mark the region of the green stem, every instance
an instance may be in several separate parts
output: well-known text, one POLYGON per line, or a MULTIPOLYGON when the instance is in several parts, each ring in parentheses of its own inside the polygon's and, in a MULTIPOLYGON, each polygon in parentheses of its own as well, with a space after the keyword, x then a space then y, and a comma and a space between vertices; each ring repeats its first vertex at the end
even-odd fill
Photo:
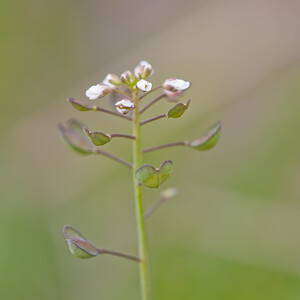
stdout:
POLYGON ((144 214, 143 210, 142 189, 141 185, 137 181, 135 177, 135 171, 141 166, 142 162, 141 136, 140 127, 139 101, 137 94, 137 92, 133 92, 133 99, 135 107, 133 117, 133 136, 135 136, 133 151, 133 180, 135 201, 135 205, 137 228, 139 255, 141 259, 140 268, 140 281, 142 297, 142 300, 150 300, 151 298, 150 290, 149 273, 149 266, 147 250, 147 244, 146 235, 144 214))

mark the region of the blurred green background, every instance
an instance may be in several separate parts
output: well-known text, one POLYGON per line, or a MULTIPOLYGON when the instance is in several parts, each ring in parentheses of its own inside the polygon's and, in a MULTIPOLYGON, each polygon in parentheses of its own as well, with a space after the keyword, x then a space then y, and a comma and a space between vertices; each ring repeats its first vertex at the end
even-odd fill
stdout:
MULTIPOLYGON (((127 169, 103 157, 82 157, 70 151, 58 136, 57 123, 73 116, 94 129, 109 133, 130 133, 129 123, 102 114, 76 112, 65 100, 66 96, 85 99, 84 92, 90 85, 101 81, 109 71, 118 74, 135 66, 143 58, 155 67, 155 73, 151 80, 155 86, 171 76, 192 81, 192 86, 183 100, 192 99, 190 109, 179 120, 160 120, 143 128, 145 147, 199 136, 205 128, 221 118, 223 130, 218 146, 209 152, 198 152, 191 149, 177 148, 146 154, 144 162, 158 166, 165 159, 174 160, 174 174, 163 187, 179 187, 180 194, 166 204, 149 220, 148 227, 151 256, 153 299, 261 300, 300 300, 300 143, 299 139, 300 95, 300 2, 296 0, 239 1, 235 0, 187 1, 97 1, 93 0, 11 1, 3 0, 0 12, 1 52, 0 169, 0 299, 112 299, 139 299, 138 269, 136 264, 109 256, 88 260, 79 260, 70 255, 62 235, 62 226, 67 223, 75 226, 97 245, 136 255, 136 234, 131 175, 127 169)), ((116 140, 105 148, 131 160, 130 141, 116 140)), ((146 113, 148 117, 165 112, 172 104, 163 102, 146 113)), ((145 190, 145 207, 151 206, 161 191, 145 190)), ((105 98, 96 103, 109 108, 109 101, 105 98)))

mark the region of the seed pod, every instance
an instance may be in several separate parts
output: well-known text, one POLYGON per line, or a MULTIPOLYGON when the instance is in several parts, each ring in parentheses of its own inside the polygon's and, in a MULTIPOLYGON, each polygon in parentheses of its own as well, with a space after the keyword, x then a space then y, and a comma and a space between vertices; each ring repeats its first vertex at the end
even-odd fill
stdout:
POLYGON ((168 160, 162 163, 159 168, 155 168, 151 165, 143 165, 138 169, 136 171, 135 175, 137 180, 143 185, 149 188, 157 188, 169 178, 171 174, 173 169, 173 165, 172 161, 168 160))
POLYGON ((81 154, 92 154, 95 149, 95 147, 89 139, 84 133, 82 129, 84 125, 80 122, 74 119, 69 119, 66 124, 65 126, 61 124, 58 125, 58 127, 60 134, 65 142, 74 150, 80 153, 81 154))
POLYGON ((179 103, 174 106, 173 108, 168 111, 167 116, 170 118, 178 118, 182 116, 185 111, 186 111, 189 106, 190 102, 190 100, 188 100, 186 104, 179 103))
POLYGON ((92 110, 92 108, 88 106, 85 102, 78 100, 68 97, 67 100, 74 108, 80 111, 87 111, 92 110))
POLYGON ((85 127, 83 127, 84 132, 88 135, 94 145, 99 146, 101 146, 111 141, 111 137, 109 135, 99 132, 95 131, 91 131, 85 127))
POLYGON ((201 137, 197 139, 190 142, 189 141, 189 146, 194 148, 198 150, 206 150, 210 149, 215 146, 219 139, 221 132, 222 125, 220 121, 219 121, 207 130, 205 134, 201 137))
POLYGON ((79 258, 89 258, 94 257, 100 254, 102 252, 90 242, 87 240, 85 238, 78 230, 73 227, 69 225, 65 225, 63 228, 63 233, 65 238, 68 245, 69 251, 75 256, 79 258))

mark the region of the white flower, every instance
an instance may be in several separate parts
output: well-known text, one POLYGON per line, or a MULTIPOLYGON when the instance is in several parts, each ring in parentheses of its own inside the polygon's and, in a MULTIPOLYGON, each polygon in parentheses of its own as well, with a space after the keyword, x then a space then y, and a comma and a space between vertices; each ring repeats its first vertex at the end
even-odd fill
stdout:
POLYGON ((152 87, 152 83, 149 82, 143 79, 142 79, 138 81, 136 85, 136 87, 140 90, 144 92, 146 92, 150 91, 152 87))
POLYGON ((149 76, 153 75, 154 71, 151 64, 144 60, 140 61, 139 64, 135 67, 134 71, 134 75, 137 77, 145 78, 149 76))
POLYGON ((91 86, 87 91, 86 89, 86 96, 91 100, 95 100, 95 99, 103 97, 111 91, 109 87, 109 86, 101 83, 96 85, 91 86))
POLYGON ((115 103, 116 108, 118 111, 119 112, 124 115, 128 114, 132 109, 133 111, 134 105, 134 103, 128 99, 121 99, 123 100, 116 102, 118 103, 115 103))
POLYGON ((190 87, 190 83, 191 82, 187 81, 181 79, 171 78, 166 80, 165 81, 163 85, 163 86, 166 90, 174 92, 179 91, 183 91, 189 88, 190 87))
POLYGON ((120 85, 122 83, 118 76, 114 74, 109 73, 102 82, 104 84, 108 86, 112 89, 116 88, 115 87, 115 85, 120 85))

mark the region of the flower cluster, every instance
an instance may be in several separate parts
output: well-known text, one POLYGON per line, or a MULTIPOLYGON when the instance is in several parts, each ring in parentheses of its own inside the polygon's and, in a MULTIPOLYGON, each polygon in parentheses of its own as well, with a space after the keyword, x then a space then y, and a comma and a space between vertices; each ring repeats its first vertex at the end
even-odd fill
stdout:
MULTIPOLYGON (((125 95, 127 90, 146 92, 151 92, 152 88, 152 83, 144 79, 151 76, 154 72, 151 64, 144 60, 143 60, 135 67, 133 72, 128 70, 124 72, 119 76, 111 73, 106 76, 104 80, 100 83, 92 86, 86 90, 86 96, 91 100, 101 98, 110 93, 113 92, 119 93, 125 95)), ((164 96, 171 101, 177 101, 184 91, 190 87, 190 82, 181 79, 171 78, 166 80, 163 84, 155 89, 155 90, 161 87, 164 89, 164 96)), ((116 103, 115 105, 118 112, 125 115, 129 113, 134 108, 134 104, 127 97, 116 103)))

